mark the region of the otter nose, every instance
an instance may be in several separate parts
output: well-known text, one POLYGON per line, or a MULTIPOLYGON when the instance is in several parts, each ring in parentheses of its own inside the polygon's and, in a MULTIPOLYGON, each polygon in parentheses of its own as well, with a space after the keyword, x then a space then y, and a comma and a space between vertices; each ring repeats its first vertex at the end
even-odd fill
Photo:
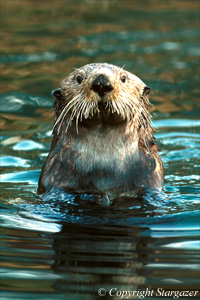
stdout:
POLYGON ((98 96, 102 96, 106 93, 111 91, 112 89, 113 91, 113 87, 111 83, 107 77, 105 75, 101 74, 93 81, 91 88, 94 91, 100 95, 98 96))

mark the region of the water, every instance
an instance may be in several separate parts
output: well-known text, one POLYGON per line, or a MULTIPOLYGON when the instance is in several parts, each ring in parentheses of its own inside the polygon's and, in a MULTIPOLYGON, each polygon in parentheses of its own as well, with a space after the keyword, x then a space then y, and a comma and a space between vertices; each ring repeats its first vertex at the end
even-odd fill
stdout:
POLYGON ((199 247, 199 118, 199 1, 89 1, 2 1, 1 3, 2 25, 1 65, 2 69, 1 106, 2 117, 1 156, 1 253, 2 269, 1 278, 2 290, 1 299, 46 299, 50 300, 65 299, 140 299, 145 298, 158 299, 199 298, 199 247), (151 109, 153 115, 160 152, 165 168, 165 194, 146 196, 142 201, 132 200, 125 202, 116 201, 113 205, 104 207, 94 202, 92 196, 66 195, 61 190, 41 198, 36 195, 37 183, 42 165, 50 148, 53 117, 51 91, 59 86, 59 82, 73 69, 92 62, 106 62, 118 65, 137 75, 152 89, 150 99, 154 105, 151 109))

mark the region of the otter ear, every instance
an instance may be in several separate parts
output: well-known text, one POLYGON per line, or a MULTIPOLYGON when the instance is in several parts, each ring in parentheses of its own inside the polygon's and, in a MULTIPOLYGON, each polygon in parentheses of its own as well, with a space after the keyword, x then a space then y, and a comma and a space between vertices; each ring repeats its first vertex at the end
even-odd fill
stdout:
POLYGON ((147 96, 150 92, 151 88, 150 90, 150 87, 146 86, 143 88, 143 96, 147 96))
POLYGON ((143 88, 142 97, 142 98, 144 102, 148 107, 150 104, 149 100, 148 95, 149 94, 151 89, 149 88, 151 87, 146 86, 143 88))
POLYGON ((52 95, 55 97, 54 108, 56 114, 56 118, 58 116, 62 108, 63 103, 62 99, 63 101, 63 97, 62 92, 60 88, 57 89, 52 92, 52 95))
POLYGON ((55 90, 52 92, 52 94, 53 96, 59 99, 60 98, 62 97, 61 89, 59 88, 55 90))

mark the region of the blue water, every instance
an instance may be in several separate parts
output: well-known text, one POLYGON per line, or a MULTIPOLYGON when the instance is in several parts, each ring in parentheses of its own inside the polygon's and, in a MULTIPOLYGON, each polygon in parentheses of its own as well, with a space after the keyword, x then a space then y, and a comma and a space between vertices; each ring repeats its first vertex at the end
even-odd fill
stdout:
POLYGON ((1 2, 2 31, 1 62, 1 141, 1 259, 2 265, 1 282, 2 288, 1 299, 38 299, 45 300, 70 299, 122 299, 122 291, 135 292, 135 296, 126 294, 126 299, 142 299, 141 291, 146 292, 144 298, 157 299, 198 299, 200 287, 199 256, 200 251, 199 232, 199 152, 199 1, 100 1, 79 1, 52 1, 22 1, 16 0, 1 2), (52 129, 54 120, 52 91, 59 86, 59 82, 73 69, 92 62, 105 62, 118 65, 139 76, 151 89, 150 99, 152 104, 151 110, 156 137, 165 171, 165 187, 163 192, 147 193, 140 202, 137 198, 111 203, 101 200, 98 204, 92 195, 66 194, 60 189, 44 196, 36 196, 37 184, 41 168, 48 153, 52 139, 52 129), (183 291, 190 291, 190 296, 185 295, 183 291), (163 294, 157 290, 162 289, 163 294))

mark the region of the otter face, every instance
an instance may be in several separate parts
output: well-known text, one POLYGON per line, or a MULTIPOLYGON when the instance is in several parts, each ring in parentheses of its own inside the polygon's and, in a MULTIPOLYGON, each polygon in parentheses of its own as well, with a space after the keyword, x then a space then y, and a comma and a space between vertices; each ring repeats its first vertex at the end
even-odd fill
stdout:
POLYGON ((118 120, 125 121, 125 120, 133 126, 133 123, 141 126, 144 118, 149 120, 150 116, 147 109, 149 103, 147 95, 150 90, 138 77, 123 69, 113 65, 102 63, 84 65, 82 68, 78 69, 73 72, 61 82, 61 89, 55 91, 56 102, 55 106, 56 110, 56 121, 54 126, 57 130, 58 135, 63 121, 66 120, 66 131, 75 119, 77 131, 78 133, 78 124, 87 119, 100 119, 103 115, 103 121, 104 119, 114 115, 118 117, 118 120))

